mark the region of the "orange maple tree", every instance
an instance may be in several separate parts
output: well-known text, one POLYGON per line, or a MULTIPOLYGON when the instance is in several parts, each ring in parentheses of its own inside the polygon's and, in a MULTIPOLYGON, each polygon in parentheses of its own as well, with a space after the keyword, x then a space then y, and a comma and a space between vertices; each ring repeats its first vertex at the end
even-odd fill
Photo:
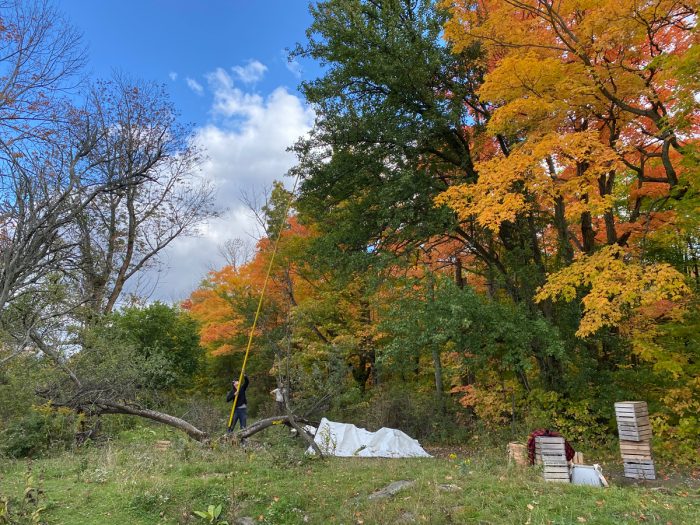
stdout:
POLYGON ((539 290, 535 300, 576 299, 576 290, 589 290, 583 300, 584 312, 578 335, 587 336, 604 326, 619 326, 624 321, 647 314, 646 320, 660 317, 659 311, 681 307, 690 290, 674 267, 649 261, 643 247, 647 237, 670 232, 685 234, 698 225, 678 216, 677 203, 698 191, 698 168, 683 161, 695 156, 698 134, 698 59, 697 2, 654 1, 642 3, 613 0, 446 0, 441 4, 452 14, 444 30, 456 53, 476 43, 484 47, 488 72, 479 91, 481 101, 493 108, 486 128, 493 137, 512 146, 482 157, 476 164, 477 181, 450 187, 435 200, 452 207, 462 221, 472 220, 495 232, 524 215, 535 216, 546 224, 539 238, 545 250, 556 254, 560 267, 551 267, 547 284, 539 290))
MULTIPOLYGON (((202 343, 213 356, 243 351, 270 262, 274 243, 265 236, 257 244, 253 258, 238 267, 227 265, 219 270, 210 272, 207 277, 183 305, 200 324, 202 343)), ((290 305, 306 295, 308 286, 297 274, 296 269, 300 263, 292 262, 295 244, 310 236, 311 232, 292 217, 282 234, 279 251, 275 260, 265 294, 262 321, 256 329, 256 336, 285 321, 284 316, 290 305)))

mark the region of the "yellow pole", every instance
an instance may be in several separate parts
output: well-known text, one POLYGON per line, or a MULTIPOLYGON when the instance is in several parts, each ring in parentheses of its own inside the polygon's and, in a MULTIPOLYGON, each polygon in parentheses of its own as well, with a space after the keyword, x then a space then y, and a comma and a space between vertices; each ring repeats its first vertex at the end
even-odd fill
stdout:
POLYGON ((289 199, 287 203, 278 234, 273 246, 273 250, 267 270, 254 319, 249 335, 243 362, 238 382, 238 387, 235 394, 231 411, 228 423, 228 429, 232 425, 234 413, 238 399, 241 386, 242 386, 246 367, 253 339, 254 333, 261 310, 264 297, 278 247, 286 221, 287 217, 298 181, 299 177, 297 176, 289 199))

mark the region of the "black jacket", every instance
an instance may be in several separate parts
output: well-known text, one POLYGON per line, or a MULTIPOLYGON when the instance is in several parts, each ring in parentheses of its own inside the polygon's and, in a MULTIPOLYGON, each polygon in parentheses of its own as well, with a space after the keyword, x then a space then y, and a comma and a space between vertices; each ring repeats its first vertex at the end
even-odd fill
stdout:
MULTIPOLYGON (((246 392, 249 383, 249 379, 247 375, 245 375, 243 384, 238 397, 235 408, 245 405, 247 405, 246 392)), ((229 392, 226 399, 228 403, 229 402, 233 401, 235 397, 236 391, 233 387, 229 392)))

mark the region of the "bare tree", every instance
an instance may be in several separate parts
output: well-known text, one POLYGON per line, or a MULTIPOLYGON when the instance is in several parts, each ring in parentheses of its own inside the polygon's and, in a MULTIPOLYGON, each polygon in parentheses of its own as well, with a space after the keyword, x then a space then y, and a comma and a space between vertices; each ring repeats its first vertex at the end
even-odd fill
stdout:
MULTIPOLYGON (((50 272, 55 270, 63 249, 58 233, 62 226, 70 222, 82 205, 75 202, 74 192, 79 183, 76 167, 86 150, 70 150, 65 141, 66 121, 71 116, 63 99, 64 91, 74 85, 84 58, 78 35, 45 1, 6 1, 0 7, 0 316, 8 304, 27 292, 50 272)), ((84 199, 93 199, 97 191, 93 188, 82 193, 84 199)))
POLYGON ((249 240, 241 238, 233 238, 231 239, 227 239, 219 248, 219 252, 229 266, 236 270, 241 266, 250 260, 254 252, 254 248, 253 243, 249 240))
POLYGON ((179 428, 195 439, 205 439, 204 434, 184 420, 142 405, 142 398, 149 396, 148 387, 143 386, 143 371, 137 366, 138 356, 121 347, 123 340, 102 346, 90 339, 90 329, 115 307, 128 281, 146 268, 157 264, 159 254, 178 236, 196 234, 198 224, 214 215, 212 187, 197 174, 200 154, 190 141, 189 129, 178 125, 176 114, 163 90, 157 86, 120 77, 113 81, 97 84, 90 89, 87 105, 76 113, 70 133, 76 151, 86 151, 79 163, 82 185, 77 186, 74 196, 77 211, 58 233, 63 246, 60 274, 56 278, 56 289, 62 290, 61 295, 48 297, 34 317, 42 320, 23 326, 36 348, 53 360, 65 381, 58 378, 40 392, 56 405, 94 414, 119 413, 145 417, 179 428), (94 181, 100 185, 100 192, 88 199, 94 181))
POLYGON ((56 373, 49 385, 36 385, 39 393, 66 406, 95 413, 120 413, 137 415, 174 425, 200 440, 204 435, 185 421, 137 405, 138 381, 127 374, 125 384, 115 380, 122 369, 128 369, 124 354, 112 353, 107 345, 96 345, 82 337, 81 329, 114 308, 128 280, 157 262, 158 254, 178 236, 195 234, 199 223, 212 215, 212 188, 197 175, 200 153, 191 145, 188 128, 178 125, 177 116, 161 87, 120 78, 88 88, 84 106, 77 108, 64 99, 65 89, 74 88, 83 57, 78 35, 46 1, 20 0, 0 3, 0 341, 14 344, 16 351, 3 354, 0 366, 14 355, 31 349, 54 364, 56 373))
POLYGON ((62 111, 62 99, 66 90, 77 85, 79 79, 77 75, 85 63, 85 53, 81 45, 79 33, 45 0, 5 0, 0 5, 0 154, 5 162, 12 163, 19 153, 28 153, 35 148, 38 142, 47 142, 55 131, 55 122, 66 116, 62 111))
POLYGON ((197 175, 200 153, 190 140, 190 129, 177 123, 177 116, 162 87, 142 82, 130 82, 121 76, 112 82, 98 84, 91 90, 88 107, 82 123, 86 139, 89 143, 89 130, 97 128, 104 132, 107 139, 90 153, 97 179, 109 181, 138 180, 136 184, 119 185, 102 193, 87 206, 76 222, 73 232, 77 246, 79 287, 92 312, 101 313, 111 312, 124 289, 125 283, 139 272, 156 264, 158 254, 177 237, 197 233, 197 227, 205 220, 215 215, 213 204, 213 190, 210 184, 197 175))

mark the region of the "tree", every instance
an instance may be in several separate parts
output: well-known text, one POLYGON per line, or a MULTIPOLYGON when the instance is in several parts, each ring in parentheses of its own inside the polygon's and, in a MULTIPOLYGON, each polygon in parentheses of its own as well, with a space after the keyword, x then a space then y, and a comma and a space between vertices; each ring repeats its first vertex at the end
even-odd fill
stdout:
POLYGON ((45 2, 37 1, 25 2, 5 2, 1 14, 0 66, 2 70, 0 94, 0 314, 4 312, 8 304, 19 299, 38 281, 56 268, 62 247, 56 239, 57 230, 65 223, 70 222, 96 193, 95 187, 85 193, 79 203, 72 195, 77 185, 76 165, 85 154, 84 150, 65 148, 65 122, 68 117, 62 95, 76 78, 76 74, 83 62, 83 54, 77 33, 45 2))
MULTIPOLYGON (((295 171, 303 178, 298 206, 302 220, 308 218, 321 228, 317 251, 320 259, 334 257, 332 265, 360 272, 398 263, 397 254, 409 265, 419 251, 441 246, 452 248, 443 258, 454 266, 455 279, 463 282, 465 272, 477 278, 486 277, 489 292, 494 298, 505 294, 515 302, 526 304, 534 318, 542 313, 533 299, 537 287, 544 282, 546 273, 541 236, 543 226, 534 214, 521 214, 494 231, 475 220, 435 206, 436 197, 451 188, 475 183, 481 177, 475 163, 499 152, 507 155, 512 147, 511 138, 504 135, 489 136, 486 127, 494 107, 479 98, 478 91, 486 71, 480 45, 465 46, 457 52, 440 39, 445 15, 431 1, 378 3, 355 0, 322 1, 313 12, 315 20, 308 32, 309 45, 297 48, 297 54, 324 61, 329 66, 321 78, 301 85, 306 97, 315 107, 318 118, 312 134, 296 146, 301 161, 295 171)), ((552 384, 560 369, 553 356, 533 347, 544 380, 552 384)))
POLYGON ((312 10, 314 21, 307 32, 309 42, 304 46, 298 46, 294 54, 328 63, 325 75, 315 80, 302 83, 301 90, 317 113, 317 122, 309 138, 300 141, 295 148, 300 160, 294 171, 301 176, 299 210, 302 217, 309 217, 318 224, 327 239, 324 248, 337 245, 348 260, 364 258, 368 263, 387 251, 410 252, 420 243, 446 232, 454 233, 455 225, 448 214, 434 207, 432 199, 454 179, 468 179, 474 176, 471 153, 472 141, 467 123, 470 117, 465 99, 478 104, 472 87, 479 82, 480 69, 474 61, 476 54, 469 49, 457 57, 440 42, 441 19, 429 1, 409 2, 402 1, 377 3, 353 0, 319 2, 312 10))
MULTIPOLYGON (((110 83, 99 84, 91 89, 86 107, 75 112, 69 134, 84 154, 80 164, 82 170, 73 190, 78 199, 91 188, 92 181, 98 181, 99 188, 55 233, 61 243, 60 270, 37 282, 36 290, 44 290, 45 300, 24 306, 21 326, 38 350, 50 357, 72 381, 44 389, 44 396, 59 404, 90 413, 123 413, 139 415, 177 426, 196 438, 203 439, 204 433, 179 419, 141 406, 140 383, 163 386, 178 383, 178 374, 168 374, 170 356, 155 366, 156 358, 165 358, 157 352, 132 358, 130 349, 136 343, 128 337, 114 341, 114 345, 97 344, 90 332, 106 322, 103 317, 112 311, 129 279, 156 263, 159 253, 178 236, 196 234, 198 225, 213 214, 211 188, 195 175, 199 158, 198 152, 190 146, 187 130, 178 125, 174 111, 162 89, 143 83, 130 83, 122 78, 110 83), (118 370, 127 374, 119 381, 117 372, 104 374, 120 361, 130 361, 131 366, 118 370)), ((179 350, 186 353, 194 351, 191 341, 181 340, 179 350)), ((75 201, 66 204, 72 212, 75 201)))
POLYGON ((76 222, 73 234, 78 250, 78 284, 90 311, 104 313, 112 311, 128 280, 139 272, 157 264, 157 255, 177 237, 195 234, 200 223, 216 214, 212 206, 213 191, 210 184, 196 176, 200 154, 190 140, 190 129, 177 123, 177 115, 162 87, 144 82, 133 82, 119 77, 112 81, 99 83, 91 88, 87 105, 81 114, 79 133, 83 138, 93 129, 105 130, 106 139, 90 152, 90 160, 97 177, 110 181, 141 179, 141 183, 103 192, 90 202, 76 222))
POLYGON ((453 186, 436 200, 453 208, 464 221, 471 218, 495 232, 526 214, 536 216, 543 224, 539 236, 553 247, 548 259, 549 281, 535 298, 544 306, 549 298, 582 299, 584 313, 577 335, 586 337, 605 327, 622 328, 629 336, 641 311, 666 300, 664 312, 680 308, 690 292, 679 272, 669 265, 654 262, 646 248, 648 240, 678 229, 690 237, 697 226, 697 218, 682 212, 684 198, 695 198, 697 170, 683 167, 683 156, 692 156, 697 144, 697 77, 681 72, 697 61, 693 40, 697 12, 692 5, 661 1, 644 4, 601 1, 591 3, 505 0, 481 2, 443 2, 453 15, 446 25, 446 34, 456 51, 480 41, 492 65, 479 92, 482 100, 495 108, 487 126, 490 134, 507 136, 515 144, 507 154, 493 155, 476 164, 480 176, 475 183, 453 186))
POLYGON ((197 323, 191 316, 175 307, 168 306, 157 301, 143 308, 134 307, 124 308, 103 320, 107 330, 115 330, 120 333, 120 339, 133 345, 136 352, 147 365, 148 382, 145 387, 161 390, 186 387, 198 370, 203 353, 200 343, 197 323))
POLYGON ((0 208, 0 326, 3 343, 15 347, 8 355, 4 352, 0 365, 28 351, 53 364, 53 377, 43 386, 35 386, 48 399, 78 411, 90 413, 125 413, 139 415, 178 426, 200 440, 205 434, 180 419, 139 406, 133 385, 138 383, 136 360, 130 361, 132 343, 120 341, 112 347, 92 334, 103 321, 102 316, 112 311, 129 279, 156 262, 158 254, 177 236, 194 234, 199 223, 213 214, 211 188, 195 174, 200 154, 192 147, 188 129, 177 124, 177 115, 161 87, 120 78, 73 92, 75 101, 83 94, 84 105, 79 106, 62 97, 82 62, 78 36, 46 2, 7 2, 0 9, 3 55, 0 112, 1 179, 0 208))

